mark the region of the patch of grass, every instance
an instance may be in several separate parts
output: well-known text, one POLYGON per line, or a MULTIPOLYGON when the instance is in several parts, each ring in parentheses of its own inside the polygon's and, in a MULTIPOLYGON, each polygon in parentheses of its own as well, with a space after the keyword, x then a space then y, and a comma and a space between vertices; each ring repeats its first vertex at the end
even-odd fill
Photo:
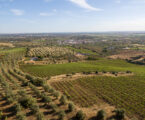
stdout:
POLYGON ((24 48, 12 48, 10 49, 6 49, 0 50, 0 54, 5 54, 17 52, 24 51, 26 49, 24 48))
POLYGON ((96 55, 98 54, 90 50, 81 48, 82 49, 78 49, 73 47, 68 46, 67 48, 68 48, 78 53, 80 53, 88 55, 96 55))
POLYGON ((100 59, 96 61, 80 62, 74 63, 58 64, 40 65, 21 65, 20 67, 23 71, 31 74, 35 76, 42 77, 46 77, 58 75, 63 74, 68 74, 80 72, 86 72, 99 71, 113 71, 117 72, 122 71, 131 71, 135 73, 136 74, 145 76, 145 67, 143 66, 132 64, 122 60, 116 60, 104 59, 100 59))

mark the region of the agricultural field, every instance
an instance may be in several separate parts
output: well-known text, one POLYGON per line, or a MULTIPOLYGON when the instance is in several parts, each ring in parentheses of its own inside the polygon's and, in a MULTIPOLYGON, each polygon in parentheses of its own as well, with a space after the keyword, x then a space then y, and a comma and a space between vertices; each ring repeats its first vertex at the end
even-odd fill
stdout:
POLYGON ((122 34, 114 35, 110 34, 107 35, 103 34, 99 35, 95 34, 78 35, 72 34, 64 34, 60 35, 54 34, 50 36, 45 34, 37 36, 27 35, 16 35, 9 37, 9 36, 0 38, 0 41, 4 42, 4 40, 8 42, 13 42, 13 48, 9 47, 1 47, 0 50, 0 120, 145 120, 145 68, 144 64, 139 64, 135 61, 144 62, 145 51, 143 49, 139 50, 133 49, 123 49, 134 44, 144 44, 145 37, 141 37, 130 35, 120 35, 122 34))
POLYGON ((0 47, 10 47, 11 48, 15 46, 11 43, 4 43, 0 42, 0 47))
POLYGON ((14 54, 13 53, 21 52, 25 51, 25 48, 13 48, 9 49, 6 49, 0 50, 0 54, 4 54, 5 55, 10 53, 14 54))
POLYGON ((112 71, 117 71, 115 72, 124 71, 131 71, 135 73, 135 74, 144 75, 145 73, 145 67, 129 63, 125 61, 121 60, 103 59, 99 59, 101 60, 93 61, 81 62, 73 63, 59 64, 41 65, 21 65, 20 68, 23 71, 31 74, 35 76, 41 77, 45 77, 58 75, 63 74, 69 74, 73 73, 86 72, 103 71, 107 71, 105 72, 112 71), (132 69, 135 68, 137 69, 132 69))
MULTIPOLYGON (((31 48, 29 49, 28 47, 28 51, 26 56, 33 59, 35 57, 39 59, 40 60, 36 60, 35 63, 35 64, 39 63, 40 65, 41 63, 48 64, 64 63, 67 62, 65 63, 70 62, 76 62, 82 59, 83 59, 83 55, 79 55, 74 51, 70 49, 63 47, 34 47, 36 48, 31 48), (38 61, 40 62, 37 62, 38 61)), ((32 61, 25 61, 25 63, 29 63, 32 61)))
POLYGON ((145 114, 144 107, 145 106, 144 102, 145 98, 144 93, 145 89, 144 84, 145 86, 145 67, 140 65, 132 64, 122 60, 100 59, 101 60, 94 61, 75 63, 51 65, 44 66, 26 65, 22 65, 20 68, 25 72, 27 72, 36 76, 47 78, 49 76, 54 76, 64 74, 78 73, 82 72, 105 71, 113 71, 117 72, 122 71, 130 71, 134 73, 134 75, 132 76, 118 77, 109 77, 111 76, 105 77, 106 76, 98 77, 88 77, 74 80, 70 81, 68 80, 52 82, 52 86, 66 95, 71 100, 78 105, 82 107, 90 107, 94 105, 106 102, 112 105, 115 105, 117 108, 124 109, 127 111, 128 116, 132 117, 136 117, 142 119, 145 117, 144 114, 145 114))
POLYGON ((111 105, 115 105, 117 109, 118 108, 121 109, 125 109, 125 110, 128 115, 128 116, 132 117, 136 116, 137 118, 142 120, 145 116, 145 108, 144 110, 145 102, 144 104, 145 97, 144 93, 145 87, 145 78, 143 77, 137 77, 133 76, 127 77, 118 77, 102 76, 99 76, 95 77, 88 77, 76 79, 77 80, 67 81, 68 80, 62 81, 52 82, 51 85, 55 87, 58 90, 63 92, 69 99, 73 101, 78 105, 82 107, 90 107, 95 104, 98 104, 98 107, 100 104, 104 104, 105 101, 111 105))
POLYGON ((17 63, 21 60, 22 60, 25 54, 25 49, 15 49, 17 50, 10 49, 13 51, 9 52, 9 50, 4 52, 7 56, 3 57, 1 60, 0 67, 1 65, 0 72, 0 120, 31 120, 42 120, 51 118, 52 119, 63 119, 65 118, 66 120, 70 119, 76 115, 77 111, 74 107, 73 103, 69 102, 65 96, 51 87, 49 84, 47 84, 45 79, 37 78, 30 75, 24 73, 17 69, 17 63))
POLYGON ((120 59, 127 60, 129 62, 137 64, 144 65, 145 63, 145 52, 144 51, 134 50, 124 50, 119 53, 114 55, 112 55, 107 58, 116 59, 120 59))
POLYGON ((58 57, 68 54, 76 54, 74 52, 69 49, 61 47, 37 47, 35 48, 31 48, 28 53, 27 55, 33 57, 39 56, 46 57, 50 57, 48 56, 53 57, 58 57))
POLYGON ((68 46, 70 47, 66 47, 78 53, 80 53, 86 55, 97 55, 97 53, 87 49, 82 48, 78 49, 73 47, 68 46))

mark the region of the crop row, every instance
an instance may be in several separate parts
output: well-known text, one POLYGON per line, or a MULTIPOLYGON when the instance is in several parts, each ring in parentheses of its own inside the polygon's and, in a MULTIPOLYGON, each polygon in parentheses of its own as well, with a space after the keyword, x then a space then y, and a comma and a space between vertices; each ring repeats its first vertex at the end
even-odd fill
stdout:
POLYGON ((125 109, 129 116, 130 115, 131 116, 135 114, 137 116, 141 119, 145 117, 145 108, 144 110, 145 102, 145 97, 143 93, 143 92, 145 89, 145 84, 141 83, 134 85, 136 82, 140 82, 134 77, 112 77, 99 76, 95 77, 81 78, 80 79, 72 81, 67 81, 53 82, 52 85, 53 86, 57 89, 61 91, 68 96, 73 101, 83 106, 87 106, 87 103, 90 107, 94 103, 100 102, 102 100, 112 105, 115 105, 116 107, 121 109, 121 108, 125 109))

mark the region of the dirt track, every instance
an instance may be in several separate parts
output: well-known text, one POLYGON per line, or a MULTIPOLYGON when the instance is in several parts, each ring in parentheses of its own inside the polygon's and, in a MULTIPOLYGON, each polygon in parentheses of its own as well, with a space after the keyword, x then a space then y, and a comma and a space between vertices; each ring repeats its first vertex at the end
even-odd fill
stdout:
POLYGON ((109 76, 113 77, 128 76, 132 76, 133 74, 134 73, 130 73, 120 72, 116 74, 113 74, 109 72, 105 73, 100 72, 97 74, 93 73, 89 74, 77 73, 73 75, 71 74, 69 75, 65 74, 54 76, 51 77, 49 81, 48 79, 48 83, 56 82, 59 81, 63 81, 68 80, 66 81, 71 80, 75 80, 79 78, 87 77, 100 76, 109 76))

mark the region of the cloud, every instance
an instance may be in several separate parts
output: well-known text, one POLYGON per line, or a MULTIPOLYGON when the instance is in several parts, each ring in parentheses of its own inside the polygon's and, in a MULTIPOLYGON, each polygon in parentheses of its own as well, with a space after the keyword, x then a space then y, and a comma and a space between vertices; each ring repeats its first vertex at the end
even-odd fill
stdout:
POLYGON ((52 13, 42 12, 41 11, 40 16, 51 16, 55 14, 52 13))
POLYGON ((22 10, 16 9, 12 9, 10 10, 14 15, 18 16, 22 16, 24 13, 24 11, 22 10))
POLYGON ((86 1, 87 0, 68 0, 71 2, 79 6, 88 10, 95 11, 102 11, 103 9, 92 7, 94 6, 89 5, 86 1))
POLYGON ((38 15, 43 16, 50 16, 54 15, 57 11, 56 9, 53 9, 52 12, 48 13, 49 12, 42 12, 38 15))

